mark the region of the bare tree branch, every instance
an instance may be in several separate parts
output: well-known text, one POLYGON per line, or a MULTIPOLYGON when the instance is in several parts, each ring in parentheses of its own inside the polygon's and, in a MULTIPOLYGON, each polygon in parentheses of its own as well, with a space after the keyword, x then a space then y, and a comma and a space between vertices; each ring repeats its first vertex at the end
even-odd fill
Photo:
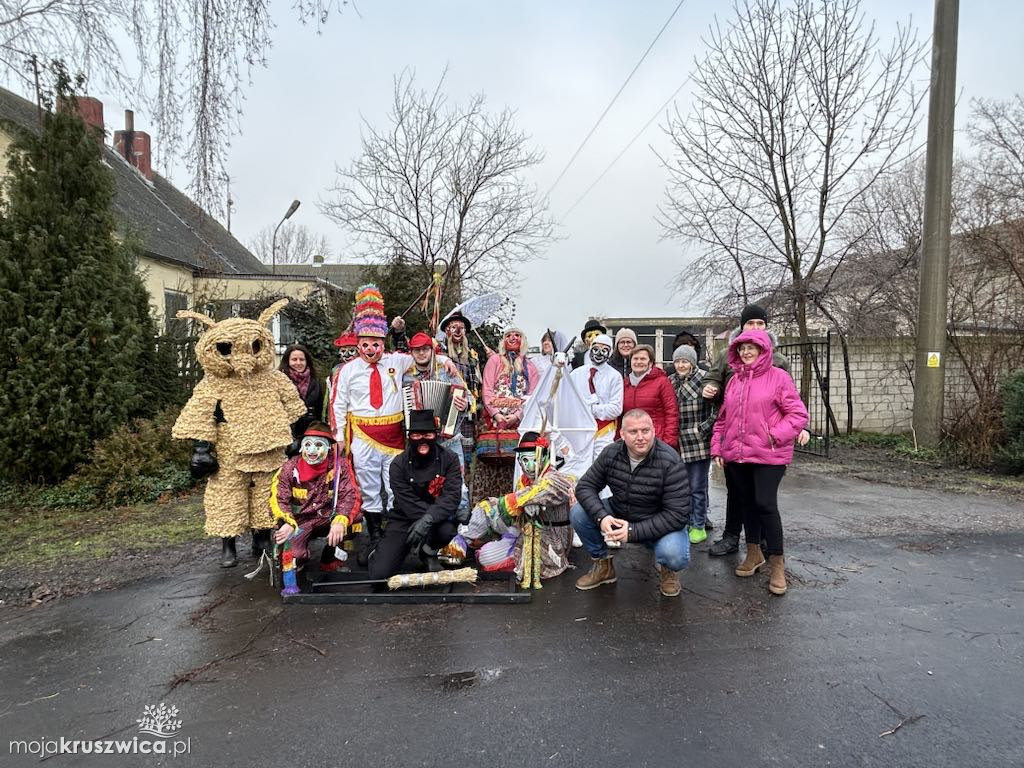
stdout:
POLYGON ((555 238, 546 203, 524 179, 524 173, 542 160, 542 154, 528 145, 528 137, 516 129, 511 111, 486 112, 484 95, 473 96, 465 106, 449 105, 441 91, 444 75, 432 92, 416 89, 413 75, 407 72, 395 79, 392 110, 385 128, 364 121, 362 154, 346 168, 339 168, 337 181, 320 209, 354 237, 369 258, 380 263, 406 263, 429 267, 438 258, 449 262, 446 292, 461 289, 474 290, 504 287, 515 278, 518 264, 540 256, 545 246, 555 238))
POLYGON ((926 49, 910 28, 900 28, 887 48, 881 48, 874 26, 866 22, 858 0, 839 0, 827 3, 799 0, 785 5, 775 0, 737 0, 732 20, 724 27, 716 21, 705 40, 708 51, 696 67, 694 105, 688 117, 676 111, 665 128, 675 153, 665 164, 671 178, 659 216, 667 236, 696 243, 702 250, 696 261, 680 274, 677 286, 686 291, 717 291, 734 296, 739 284, 744 302, 786 286, 797 331, 806 339, 809 292, 819 273, 841 263, 858 237, 837 237, 841 226, 874 184, 905 162, 920 115, 923 93, 915 89, 915 78, 926 49))
MULTIPOLYGON (((326 236, 316 234, 306 225, 286 221, 279 229, 276 240, 276 264, 312 264, 315 256, 323 256, 325 261, 330 261, 330 248, 326 236)), ((259 231, 251 240, 249 244, 250 249, 262 262, 269 264, 274 261, 273 246, 273 238, 274 226, 269 225, 259 231)))
MULTIPOLYGON (((181 156, 190 173, 189 192, 206 210, 223 214, 223 190, 228 147, 239 126, 244 96, 253 67, 264 65, 272 39, 268 0, 0 0, 0 69, 27 94, 35 87, 24 62, 34 56, 40 63, 60 58, 70 71, 83 73, 93 82, 150 112, 160 139, 155 145, 158 162, 181 156)), ((293 6, 300 21, 319 27, 348 4, 348 0, 295 0, 293 6)))

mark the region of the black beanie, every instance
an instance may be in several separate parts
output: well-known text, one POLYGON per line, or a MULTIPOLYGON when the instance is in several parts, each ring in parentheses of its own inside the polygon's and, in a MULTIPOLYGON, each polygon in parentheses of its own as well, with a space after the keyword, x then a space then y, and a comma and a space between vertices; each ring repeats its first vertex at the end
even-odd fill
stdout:
POLYGON ((743 309, 740 316, 740 325, 741 329, 748 321, 755 319, 759 319, 768 324, 768 317, 765 309, 759 305, 755 304, 748 304, 743 309))

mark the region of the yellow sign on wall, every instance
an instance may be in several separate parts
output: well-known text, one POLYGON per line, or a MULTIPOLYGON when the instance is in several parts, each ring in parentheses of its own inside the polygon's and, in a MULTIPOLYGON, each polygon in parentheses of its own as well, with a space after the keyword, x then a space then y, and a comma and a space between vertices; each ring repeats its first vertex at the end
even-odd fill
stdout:
POLYGON ((927 368, 939 368, 941 361, 941 353, 937 352, 929 352, 927 356, 927 368))

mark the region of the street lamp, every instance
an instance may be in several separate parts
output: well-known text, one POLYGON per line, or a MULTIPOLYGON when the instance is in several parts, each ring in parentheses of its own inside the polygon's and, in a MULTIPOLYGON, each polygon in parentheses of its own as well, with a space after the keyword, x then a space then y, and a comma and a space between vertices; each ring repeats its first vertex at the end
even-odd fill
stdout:
POLYGON ((300 205, 300 201, 296 199, 291 204, 284 216, 274 229, 272 240, 272 273, 276 274, 276 240, 278 231, 282 224, 294 214, 300 205))

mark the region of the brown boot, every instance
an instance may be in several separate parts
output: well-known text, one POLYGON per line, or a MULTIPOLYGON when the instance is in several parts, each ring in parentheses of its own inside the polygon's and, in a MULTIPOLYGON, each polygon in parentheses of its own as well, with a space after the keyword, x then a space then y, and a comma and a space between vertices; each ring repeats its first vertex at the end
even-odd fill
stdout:
POLYGON ((769 560, 770 571, 769 590, 771 594, 780 596, 786 594, 788 587, 785 572, 785 563, 783 555, 770 555, 769 560))
POLYGON ((739 577, 748 577, 754 575, 766 562, 761 549, 760 545, 752 544, 746 544, 746 554, 745 558, 734 570, 735 575, 739 577))
POLYGON ((614 583, 617 579, 613 562, 613 558, 609 556, 601 559, 595 559, 589 572, 585 574, 576 581, 576 588, 580 590, 589 590, 604 584, 614 583))
POLYGON ((656 564, 656 569, 659 574, 660 580, 659 588, 661 595, 668 597, 675 597, 679 595, 681 591, 681 586, 678 573, 662 566, 656 564))

